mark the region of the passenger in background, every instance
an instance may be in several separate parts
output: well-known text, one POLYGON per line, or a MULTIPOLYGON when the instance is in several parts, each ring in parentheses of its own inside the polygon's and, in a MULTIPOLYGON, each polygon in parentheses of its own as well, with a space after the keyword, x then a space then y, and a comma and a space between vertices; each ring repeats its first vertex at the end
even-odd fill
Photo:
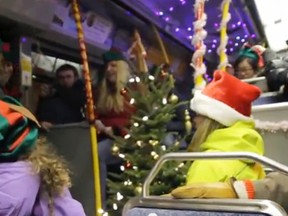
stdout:
MULTIPOLYGON (((188 151, 215 152, 232 152, 243 151, 256 153, 260 155, 264 155, 264 145, 262 137, 255 129, 255 124, 251 116, 251 103, 260 96, 261 90, 257 87, 245 83, 223 71, 216 71, 212 82, 201 92, 196 92, 191 102, 191 108, 197 115, 194 119, 196 130, 191 143, 188 147, 188 151)), ((202 182, 226 182, 230 177, 234 177, 238 179, 251 179, 255 180, 263 178, 265 175, 263 168, 256 163, 246 160, 197 160, 192 163, 187 175, 187 184, 202 182)))
POLYGON ((247 79, 259 76, 261 72, 260 70, 263 68, 265 63, 263 58, 263 54, 265 50, 265 48, 259 45, 251 46, 249 44, 245 44, 242 49, 241 49, 238 57, 235 61, 234 64, 235 76, 239 78, 240 79, 247 79))
POLYGON ((0 160, 0 200, 1 202, 0 215, 5 216, 17 215, 21 216, 25 215, 44 216, 42 215, 53 216, 84 216, 85 214, 82 205, 72 198, 68 188, 71 186, 69 171, 63 159, 57 155, 52 151, 51 146, 47 144, 45 140, 38 138, 38 128, 39 124, 34 116, 18 102, 12 98, 8 97, 4 97, 0 102, 0 112, 1 124, 0 129, 1 137, 0 160))
POLYGON ((63 124, 80 122, 84 120, 84 117, 81 111, 84 108, 86 100, 85 87, 83 82, 79 78, 78 71, 73 65, 66 64, 59 67, 56 71, 56 79, 57 83, 54 89, 44 84, 41 90, 42 92, 42 98, 40 101, 37 112, 37 116, 43 129, 48 130, 55 124, 63 124))
POLYGON ((124 90, 130 76, 130 72, 128 64, 124 60, 124 56, 118 51, 109 51, 104 54, 103 58, 105 66, 105 71, 99 85, 95 90, 94 94, 95 98, 97 120, 95 122, 98 133, 98 142, 101 174, 101 183, 103 203, 105 207, 107 169, 107 165, 115 164, 120 162, 119 158, 112 155, 111 148, 113 144, 113 140, 110 136, 112 135, 123 136, 127 134, 126 128, 129 127, 131 115, 132 115, 134 110, 125 96, 123 90, 124 90))
POLYGON ((19 100, 22 95, 19 86, 14 84, 12 81, 13 81, 12 76, 15 68, 13 66, 13 59, 15 62, 15 55, 16 54, 11 51, 10 43, 7 43, 3 42, 0 38, 0 97, 1 99, 4 95, 8 95, 13 97, 19 100))

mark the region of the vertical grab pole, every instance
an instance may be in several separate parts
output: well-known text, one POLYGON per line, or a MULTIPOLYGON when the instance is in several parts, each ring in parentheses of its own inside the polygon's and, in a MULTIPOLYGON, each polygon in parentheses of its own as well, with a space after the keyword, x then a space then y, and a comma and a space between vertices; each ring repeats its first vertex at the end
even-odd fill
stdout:
POLYGON ((95 216, 101 216, 103 213, 101 198, 100 173, 99 168, 98 148, 97 139, 97 132, 96 127, 94 123, 95 119, 94 107, 94 103, 92 93, 92 87, 89 68, 88 61, 86 46, 84 40, 84 35, 81 20, 81 16, 78 5, 77 0, 72 0, 72 4, 74 16, 77 28, 78 38, 80 49, 83 66, 83 76, 85 81, 85 85, 87 102, 87 111, 89 120, 90 128, 90 135, 93 160, 94 185, 95 205, 95 216))

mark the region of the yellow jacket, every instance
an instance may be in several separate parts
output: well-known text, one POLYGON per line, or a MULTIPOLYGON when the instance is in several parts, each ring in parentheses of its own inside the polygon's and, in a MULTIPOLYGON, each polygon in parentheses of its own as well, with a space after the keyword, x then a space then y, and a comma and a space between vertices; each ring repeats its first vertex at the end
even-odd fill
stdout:
MULTIPOLYGON (((189 169, 187 176, 187 184, 205 182, 226 182, 230 177, 234 177, 239 180, 248 179, 255 180, 264 178, 265 174, 262 166, 250 160, 198 160, 193 162, 189 169)), ((260 155, 264 155, 264 145, 262 137, 255 129, 254 122, 247 122, 239 121, 230 127, 216 130, 210 134, 205 142, 200 146, 201 152, 247 152, 256 153, 260 155)))

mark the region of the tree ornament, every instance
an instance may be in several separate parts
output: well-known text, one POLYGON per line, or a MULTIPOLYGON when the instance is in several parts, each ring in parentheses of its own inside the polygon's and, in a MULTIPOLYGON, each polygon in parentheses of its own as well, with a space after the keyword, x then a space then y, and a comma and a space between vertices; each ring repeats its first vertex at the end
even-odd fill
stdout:
POLYGON ((139 185, 137 187, 136 186, 134 191, 137 196, 141 196, 142 194, 142 187, 143 186, 139 185))
POLYGON ((186 108, 185 113, 185 128, 187 133, 190 134, 192 129, 192 125, 193 127, 190 115, 188 110, 186 108))
POLYGON ((118 155, 119 153, 119 147, 117 145, 113 145, 111 151, 112 149, 112 154, 114 155, 118 155))
POLYGON ((123 89, 121 89, 120 93, 123 97, 124 96, 127 94, 127 91, 124 87, 123 89))
POLYGON ((126 169, 128 169, 132 168, 132 165, 130 161, 126 161, 125 166, 126 169))
POLYGON ((149 140, 149 144, 153 146, 155 146, 159 144, 159 141, 157 140, 149 140))
POLYGON ((173 94, 169 97, 169 103, 174 104, 176 104, 177 103, 179 99, 177 95, 173 94))

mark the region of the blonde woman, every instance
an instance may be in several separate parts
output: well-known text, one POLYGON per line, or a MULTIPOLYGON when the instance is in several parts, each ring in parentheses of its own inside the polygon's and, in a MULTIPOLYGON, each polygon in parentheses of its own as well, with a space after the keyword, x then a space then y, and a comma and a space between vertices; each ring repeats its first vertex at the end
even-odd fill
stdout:
MULTIPOLYGON (((197 92, 191 102, 191 109, 197 113, 194 122, 195 122, 196 130, 191 143, 187 150, 191 151, 212 152, 252 152, 260 155, 264 155, 264 144, 261 135, 255 129, 255 125, 251 115, 251 103, 258 98, 261 92, 257 87, 247 84, 227 73, 222 71, 215 71, 213 80, 201 93, 197 92)), ((265 174, 261 166, 249 160, 199 160, 192 163, 187 175, 187 184, 206 182, 225 182, 231 177, 238 179, 248 179, 255 180, 264 178, 265 174)))
POLYGON ((68 168, 62 158, 58 156, 53 151, 44 139, 38 139, 38 132, 37 125, 40 125, 31 113, 15 100, 11 98, 5 97, 0 102, 0 117, 1 123, 0 130, 1 134, 0 159, 0 199, 1 203, 0 216, 21 215, 31 215, 38 216, 43 215, 52 216, 84 216, 85 214, 81 204, 72 198, 68 189, 71 185, 68 168))
POLYGON ((107 166, 108 164, 118 163, 119 159, 112 155, 111 149, 113 141, 110 135, 124 136, 127 132, 127 128, 129 128, 130 119, 135 109, 131 105, 125 93, 125 88, 130 75, 129 65, 124 61, 124 57, 119 51, 109 51, 103 55, 105 67, 104 75, 98 87, 94 93, 96 106, 96 117, 97 115, 96 125, 98 133, 98 149, 100 161, 101 177, 102 199, 103 205, 105 209, 107 166))

